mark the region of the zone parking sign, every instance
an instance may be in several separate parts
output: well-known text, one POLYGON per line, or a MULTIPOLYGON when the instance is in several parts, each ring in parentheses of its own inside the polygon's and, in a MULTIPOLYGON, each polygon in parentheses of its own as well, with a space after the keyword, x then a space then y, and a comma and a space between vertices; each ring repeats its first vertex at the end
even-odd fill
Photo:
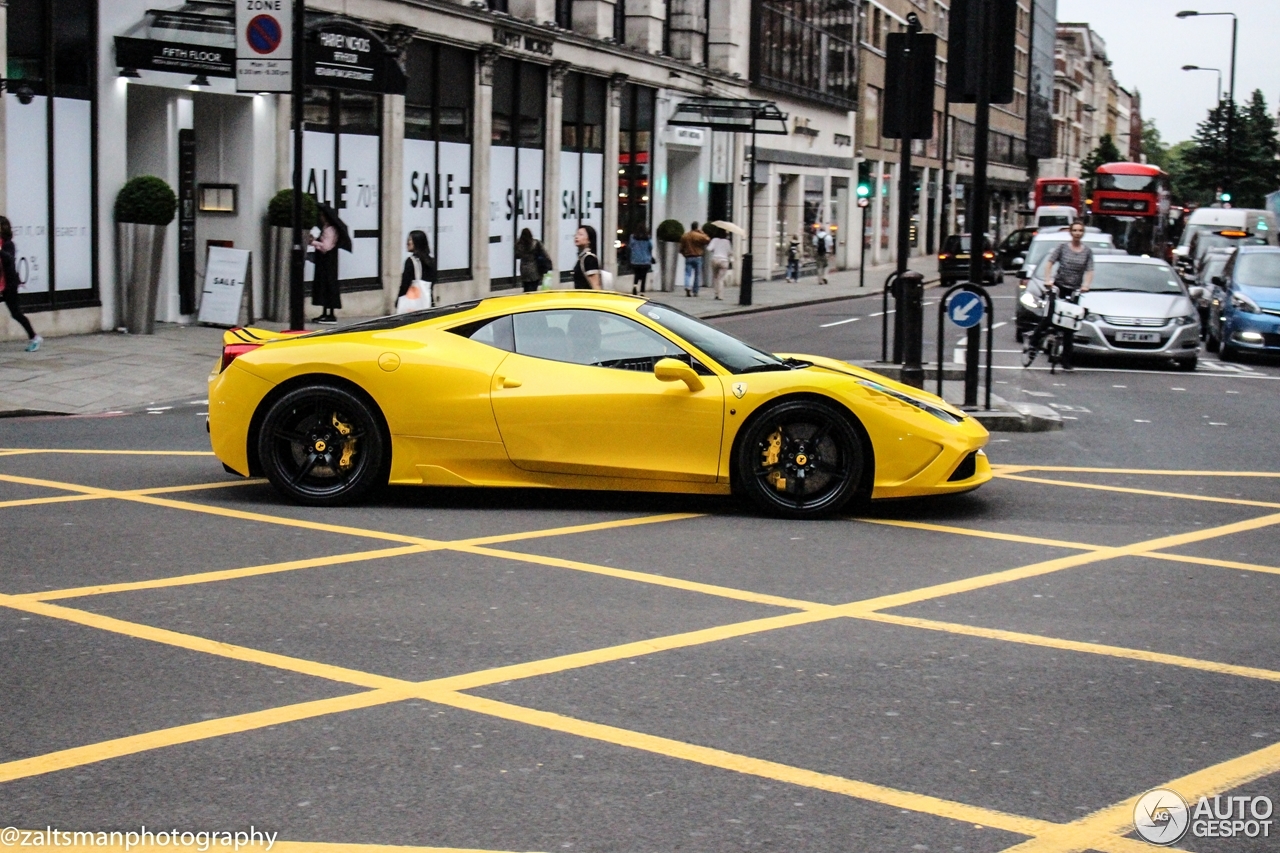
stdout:
POLYGON ((292 48, 293 0, 235 0, 237 41, 236 58, 237 92, 292 92, 293 52, 292 48))

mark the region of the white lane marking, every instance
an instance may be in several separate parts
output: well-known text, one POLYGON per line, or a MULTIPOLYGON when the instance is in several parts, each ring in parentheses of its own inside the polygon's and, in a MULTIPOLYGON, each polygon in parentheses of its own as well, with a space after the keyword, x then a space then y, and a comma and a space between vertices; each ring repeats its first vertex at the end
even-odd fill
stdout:
POLYGON ((1186 389, 1182 387, 1171 387, 1170 390, 1175 391, 1186 391, 1186 389))
POLYGON ((1214 426, 1224 426, 1228 425, 1227 423, 1223 422, 1214 422, 1210 421, 1209 425, 1214 426))
MULTIPOLYGON (((1134 369, 1110 368, 1092 368, 1076 367, 1075 373, 1112 373, 1132 377, 1136 375, 1141 376, 1177 376, 1182 379, 1198 376, 1220 379, 1263 380, 1280 381, 1280 375, 1250 374, 1239 374, 1231 375, 1195 372, 1191 373, 1170 370, 1164 371, 1145 370, 1135 373, 1134 369)), ((1043 371, 1048 372, 1050 368, 1033 366, 1029 368, 1025 368, 1018 365, 993 365, 993 370, 1043 371)), ((1228 391, 1225 393, 1240 393, 1237 391, 1228 391)))
POLYGON ((1124 389, 1128 387, 1125 385, 1120 385, 1116 384, 1111 386, 1114 388, 1120 389, 1124 389))
POLYGON ((891 309, 886 312, 877 312, 867 315, 869 317, 878 317, 883 316, 887 314, 892 314, 896 313, 896 309, 891 309))
POLYGON ((1002 321, 994 324, 991 328, 993 329, 998 329, 1006 325, 1007 325, 1007 321, 1002 321))
POLYGON ((827 328, 849 323, 856 322, 862 318, 858 317, 854 317, 820 325, 820 328, 827 328))
POLYGON ((1059 417, 1063 420, 1078 420, 1078 418, 1073 416, 1063 415, 1059 417))
POLYGON ((1135 424, 1136 423, 1151 423, 1151 421, 1150 420, 1142 419, 1134 419, 1135 424))
POLYGON ((1227 390, 1226 393, 1229 394, 1239 394, 1239 392, 1234 390, 1227 390))
POLYGON ((1050 392, 1027 390, 1029 389, 1021 389, 1023 393, 1037 397, 1044 397, 1051 398, 1057 396, 1050 392))

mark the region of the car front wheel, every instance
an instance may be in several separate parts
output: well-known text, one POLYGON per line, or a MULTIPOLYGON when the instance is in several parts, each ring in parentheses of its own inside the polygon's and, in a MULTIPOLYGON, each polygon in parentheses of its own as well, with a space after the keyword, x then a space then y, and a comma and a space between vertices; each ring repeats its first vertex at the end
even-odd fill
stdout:
POLYGON ((358 499, 381 481, 385 483, 384 470, 387 449, 379 418, 369 403, 345 389, 329 385, 317 384, 292 390, 273 403, 263 419, 258 437, 259 460, 266 476, 279 492, 298 503, 317 506, 343 505, 358 499))
POLYGON ((779 403, 757 414, 746 427, 737 447, 735 463, 737 491, 766 513, 793 518, 809 518, 836 512, 853 497, 863 476, 866 460, 859 434, 847 415, 830 404, 813 400, 794 400, 779 403))

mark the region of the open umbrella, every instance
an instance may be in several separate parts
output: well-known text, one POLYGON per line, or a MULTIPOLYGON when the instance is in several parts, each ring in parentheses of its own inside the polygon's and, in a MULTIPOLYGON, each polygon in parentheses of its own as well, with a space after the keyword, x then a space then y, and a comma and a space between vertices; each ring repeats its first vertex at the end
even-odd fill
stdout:
POLYGON ((725 231, 745 237, 747 232, 741 227, 731 222, 718 220, 708 223, 725 231))
POLYGON ((338 237, 336 248, 352 252, 353 246, 347 225, 341 219, 333 208, 325 202, 319 202, 319 208, 329 222, 335 227, 338 237))

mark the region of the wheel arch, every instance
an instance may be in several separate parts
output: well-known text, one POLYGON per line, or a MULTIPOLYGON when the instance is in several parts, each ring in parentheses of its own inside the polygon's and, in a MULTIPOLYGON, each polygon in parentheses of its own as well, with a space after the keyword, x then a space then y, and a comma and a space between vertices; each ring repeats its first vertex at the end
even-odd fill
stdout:
POLYGON ((251 476, 263 476, 263 471, 258 454, 258 436, 261 424, 267 412, 277 400, 296 389, 310 385, 327 385, 339 388, 356 396, 369 405, 377 420, 388 454, 382 466, 386 472, 390 471, 392 448, 389 427, 381 407, 371 395, 355 382, 337 375, 325 373, 309 373, 293 377, 272 388, 259 402, 250 421, 246 437, 247 457, 251 476))
POLYGON ((730 484, 735 493, 740 492, 738 464, 739 449, 743 437, 754 423, 768 411, 779 404, 808 401, 823 403, 834 408, 844 416, 857 436, 866 460, 860 479, 852 499, 861 501, 869 499, 874 488, 876 463, 874 448, 869 435, 861 420, 849 406, 834 397, 812 392, 796 392, 781 395, 756 408, 736 431, 730 453, 730 484))

